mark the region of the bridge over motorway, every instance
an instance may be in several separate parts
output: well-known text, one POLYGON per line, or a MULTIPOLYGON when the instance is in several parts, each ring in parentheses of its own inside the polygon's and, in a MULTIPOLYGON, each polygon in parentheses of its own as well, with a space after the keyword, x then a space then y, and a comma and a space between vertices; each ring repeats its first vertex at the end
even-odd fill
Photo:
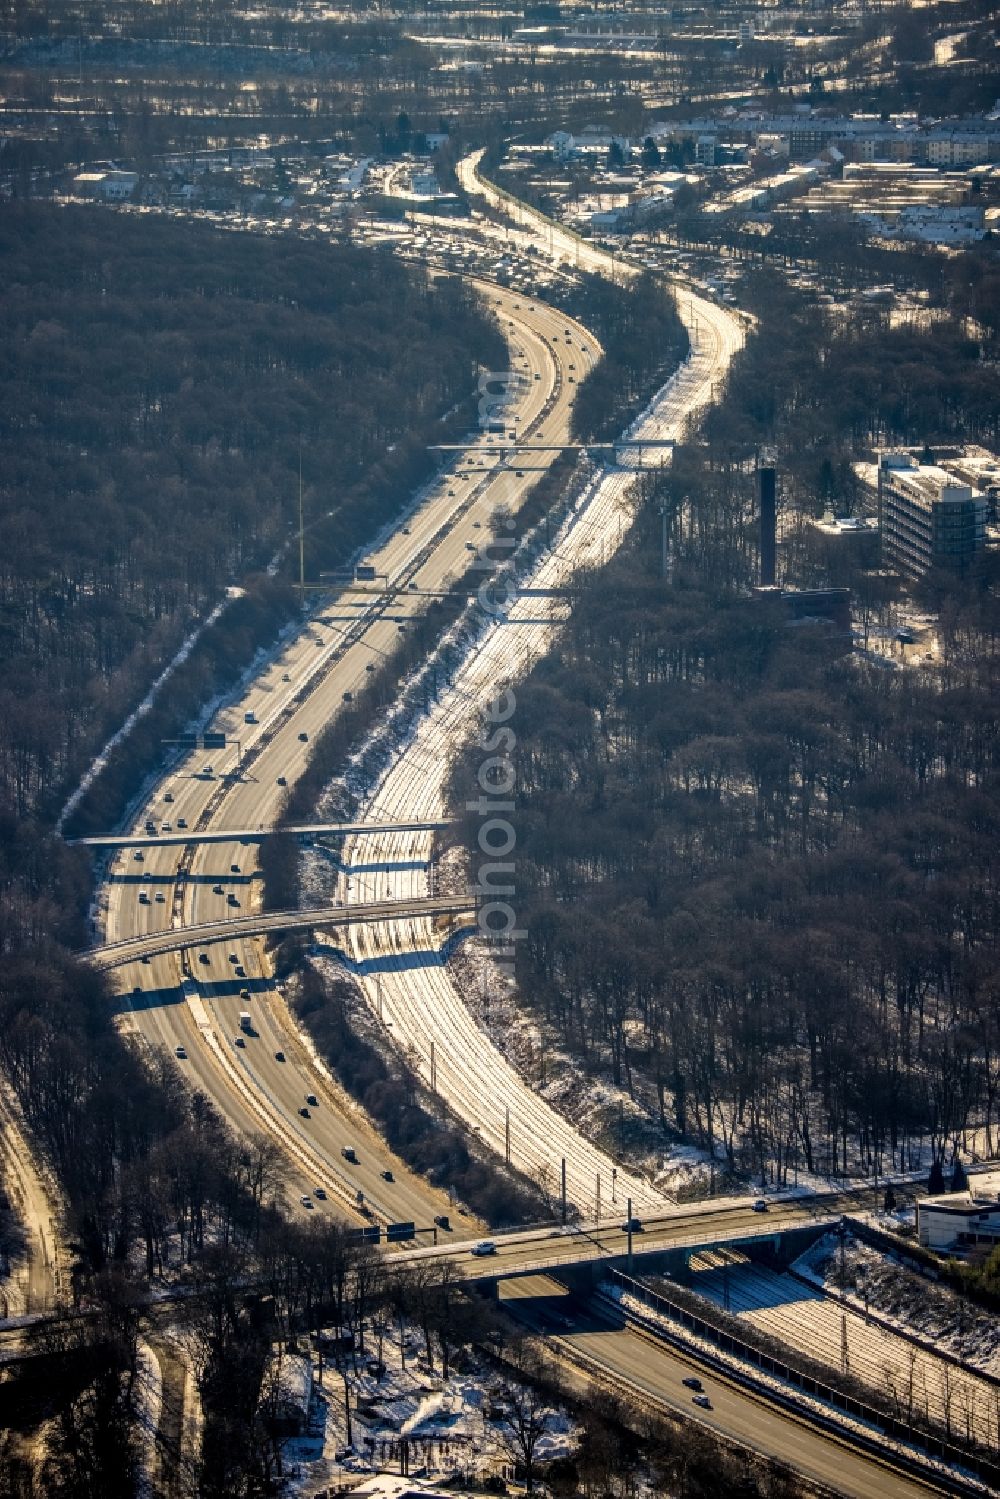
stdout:
POLYGON ((142 834, 100 834, 65 840, 68 844, 99 849, 112 848, 130 849, 164 846, 180 846, 237 842, 246 844, 257 843, 274 834, 289 834, 307 837, 322 836, 349 836, 432 831, 443 831, 451 825, 446 821, 419 821, 382 823, 321 823, 266 827, 202 830, 175 829, 142 834))
MULTIPOLYGON (((550 1273, 565 1279, 589 1271, 597 1279, 610 1264, 623 1269, 628 1257, 628 1235, 623 1226, 626 1203, 608 1204, 608 1216, 596 1221, 528 1227, 494 1234, 495 1254, 473 1254, 474 1239, 451 1239, 449 1233, 434 1226, 410 1225, 414 1238, 397 1246, 380 1233, 377 1241, 387 1265, 407 1265, 423 1259, 438 1267, 447 1259, 461 1282, 493 1291, 499 1281, 550 1273), (437 1242, 426 1243, 432 1234, 437 1242)), ((748 1198, 721 1197, 664 1210, 646 1218, 632 1237, 633 1267, 638 1273, 655 1267, 656 1257, 676 1252, 691 1255, 713 1247, 771 1243, 783 1235, 822 1230, 839 1223, 845 1214, 869 1211, 881 1200, 871 1187, 773 1199, 767 1214, 755 1214, 748 1198)), ((45 1325, 54 1319, 48 1312, 18 1319, 17 1324, 0 1325, 0 1365, 16 1356, 25 1327, 45 1325)), ((156 1307, 168 1316, 175 1301, 189 1298, 189 1287, 157 1297, 156 1307)), ((918 1194, 915 1186, 897 1183, 897 1192, 904 1197, 918 1194)))
POLYGON ((318 907, 279 912, 266 912, 203 924, 183 926, 138 935, 93 949, 82 956, 101 970, 109 970, 170 952, 228 941, 237 937, 382 921, 396 921, 422 917, 452 916, 475 912, 477 905, 476 892, 462 893, 410 899, 318 907))
POLYGON ((496 1235, 494 1254, 474 1254, 468 1241, 455 1245, 439 1242, 433 1247, 388 1253, 388 1264, 424 1259, 439 1263, 448 1258, 463 1283, 494 1286, 502 1280, 553 1273, 563 1278, 598 1279, 609 1265, 633 1268, 636 1273, 661 1267, 668 1262, 679 1271, 690 1256, 721 1246, 779 1246, 784 1237, 794 1242, 838 1225, 845 1213, 863 1211, 872 1193, 827 1193, 774 1203, 766 1214, 756 1214, 747 1199, 722 1199, 686 1206, 646 1219, 630 1234, 626 1228, 627 1205, 621 1204, 601 1223, 589 1222, 496 1235))

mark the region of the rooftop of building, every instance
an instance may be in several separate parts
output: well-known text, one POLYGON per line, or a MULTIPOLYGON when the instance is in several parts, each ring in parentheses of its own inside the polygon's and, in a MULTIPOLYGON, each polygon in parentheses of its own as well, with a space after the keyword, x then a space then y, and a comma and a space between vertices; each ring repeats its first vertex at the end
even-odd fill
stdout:
POLYGON ((973 1213, 1000 1216, 1000 1200, 996 1196, 986 1197, 978 1195, 981 1189, 976 1187, 975 1191, 966 1191, 923 1198, 918 1205, 920 1211, 925 1212, 929 1210, 936 1213, 966 1216, 973 1213))
POLYGON ((905 492, 910 500, 926 508, 939 504, 962 504, 983 497, 968 484, 956 479, 955 475, 936 463, 928 464, 920 463, 909 454, 887 454, 882 457, 882 469, 897 489, 905 492))

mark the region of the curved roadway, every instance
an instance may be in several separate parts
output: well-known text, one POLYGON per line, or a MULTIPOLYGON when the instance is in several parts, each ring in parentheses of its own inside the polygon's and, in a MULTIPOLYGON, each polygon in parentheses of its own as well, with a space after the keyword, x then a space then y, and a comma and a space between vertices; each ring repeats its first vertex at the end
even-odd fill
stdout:
MULTIPOLYGON (((291 1196, 309 1194, 313 1211, 344 1213, 361 1189, 378 1220, 426 1224, 449 1207, 447 1195, 405 1168, 319 1064, 274 983, 262 940, 235 936, 231 943, 158 955, 118 970, 127 1010, 122 1022, 144 1044, 176 1056, 178 1066, 238 1130, 271 1136, 284 1150, 291 1196), (251 991, 254 1035, 237 1045, 243 988, 251 991), (341 1150, 353 1145, 359 1164, 346 1161, 341 1150), (312 1194, 316 1185, 328 1192, 323 1203, 312 1194)), ((305 769, 312 742, 345 698, 364 689, 368 667, 390 652, 407 619, 424 606, 413 587, 435 589, 463 572, 488 532, 490 513, 500 502, 516 509, 532 486, 490 454, 495 441, 485 432, 423 495, 418 505, 369 557, 393 591, 378 599, 346 593, 337 601, 337 621, 318 611, 212 724, 242 745, 243 769, 236 776, 236 747, 188 754, 165 775, 134 824, 139 836, 147 818, 174 831, 182 822, 195 831, 265 825, 276 822, 285 793, 279 779, 291 784, 305 769)), ((179 850, 163 847, 125 852, 110 864, 103 894, 107 943, 237 916, 258 904, 257 850, 235 842, 179 850)), ((510 348, 511 368, 523 375, 509 412, 508 428, 540 442, 566 431, 576 377, 600 351, 584 328, 543 304, 491 287, 488 294, 510 348)), ((386 874, 378 893, 380 900, 403 893, 394 875, 386 874)))
MULTIPOLYGON (((594 1215, 599 1197, 607 1208, 614 1178, 619 1205, 629 1197, 638 1212, 664 1204, 664 1197, 649 1183, 617 1167, 609 1156, 586 1140, 509 1066, 470 1014, 424 919, 419 918, 351 929, 349 941, 369 1003, 378 1003, 421 1066, 458 1115, 500 1154, 504 1154, 509 1120, 512 1162, 556 1197, 565 1160, 569 1198, 583 1213, 594 1215)), ((363 810, 373 824, 441 818, 449 759, 489 700, 546 648, 553 626, 539 615, 538 599, 520 597, 487 632, 456 675, 453 689, 431 708, 363 810)), ((632 428, 629 435, 658 441, 679 439, 690 416, 711 401, 713 388, 742 342, 742 329, 733 314, 705 299, 689 295, 678 304, 691 340, 691 356, 632 428)), ((594 480, 550 552, 525 581, 526 587, 556 588, 567 582, 575 566, 603 558, 618 546, 631 521, 626 502, 632 474, 610 470, 594 480)), ((367 872, 337 890, 342 899, 372 900, 379 890, 380 869, 397 869, 393 891, 414 899, 427 892, 427 866, 434 839, 424 832, 389 832, 366 839, 363 851, 367 872)), ((610 256, 589 246, 591 269, 609 270, 610 256)), ((504 857, 513 862, 515 893, 506 898, 516 912, 516 847, 504 857)), ((360 855, 360 845, 348 842, 348 853, 360 855)), ((509 727, 516 733, 516 712, 509 727)))

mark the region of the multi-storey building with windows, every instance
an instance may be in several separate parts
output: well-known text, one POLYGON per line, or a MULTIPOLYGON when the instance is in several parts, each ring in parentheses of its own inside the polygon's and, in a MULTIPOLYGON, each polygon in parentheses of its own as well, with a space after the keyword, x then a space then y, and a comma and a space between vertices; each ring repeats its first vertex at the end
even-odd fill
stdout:
POLYGON ((931 568, 941 568, 964 573, 984 544, 989 501, 936 464, 919 464, 910 453, 884 454, 879 463, 878 480, 879 518, 883 561, 913 579, 921 576, 931 568))

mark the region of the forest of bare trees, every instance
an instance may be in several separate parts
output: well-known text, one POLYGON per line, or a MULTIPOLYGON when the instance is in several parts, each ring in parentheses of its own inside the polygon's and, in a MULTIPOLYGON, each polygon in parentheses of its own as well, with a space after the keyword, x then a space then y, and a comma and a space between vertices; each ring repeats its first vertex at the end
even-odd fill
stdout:
POLYGON ((490 364, 502 347, 456 282, 435 289, 387 256, 107 214, 98 209, 22 207, 5 216, 0 242, 5 278, 2 365, 5 545, 0 571, 0 612, 6 661, 0 698, 0 791, 17 815, 51 815, 69 777, 134 704, 139 688, 228 585, 265 566, 297 520, 297 463, 301 451, 312 568, 346 553, 377 525, 428 467, 425 425, 459 403, 452 420, 462 421, 480 361, 490 364))
MULTIPOLYGON (((931 406, 934 375, 979 383, 981 367, 954 332, 892 339, 877 325, 837 337, 821 362, 818 311, 765 283, 758 293, 768 315, 733 371, 726 398, 704 423, 708 441, 680 449, 668 477, 646 482, 634 536, 614 562, 584 580, 580 600, 555 647, 518 691, 516 742, 518 917, 529 933, 519 950, 518 985, 555 1040, 648 1107, 664 1136, 710 1147, 727 1169, 784 1184, 798 1172, 887 1171, 935 1155, 995 1149, 1000 1129, 996 859, 998 803, 996 562, 990 558, 961 586, 928 577, 923 598, 941 611, 941 658, 902 670, 850 655, 824 627, 790 629, 781 607, 751 596, 756 570, 754 451, 776 444, 789 516, 858 497, 849 461, 857 431, 912 433, 897 404, 906 390, 924 433, 952 430, 952 396, 931 406), (659 578, 659 503, 671 514, 672 581, 659 578), (924 379, 919 392, 908 374, 918 350, 924 379)), ((889 601, 893 580, 804 542, 796 559, 814 585, 847 583, 889 601)), ((983 417, 996 421, 996 393, 983 417)))

